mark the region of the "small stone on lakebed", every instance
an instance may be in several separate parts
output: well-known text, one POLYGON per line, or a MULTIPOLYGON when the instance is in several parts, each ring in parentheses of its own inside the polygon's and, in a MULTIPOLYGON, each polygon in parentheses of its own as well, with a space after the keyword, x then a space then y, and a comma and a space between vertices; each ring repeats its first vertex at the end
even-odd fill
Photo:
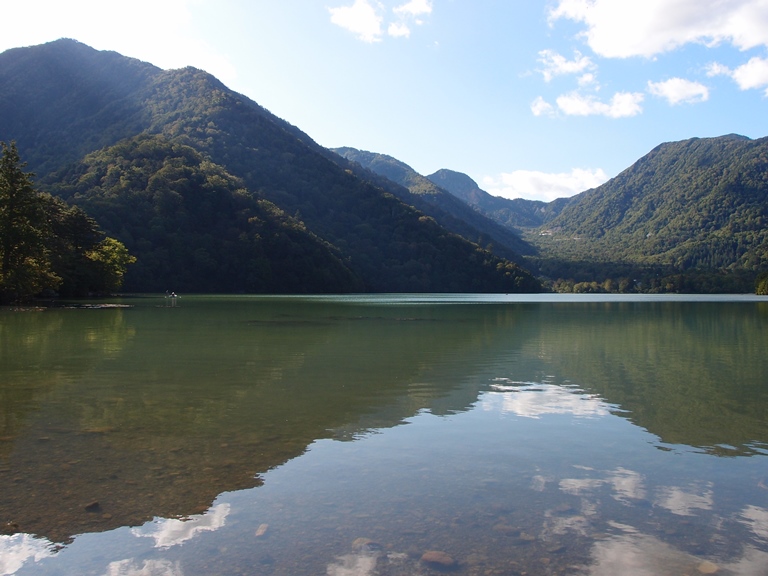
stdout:
POLYGON ((444 552, 433 550, 427 550, 421 557, 421 561, 426 563, 435 565, 446 568, 454 567, 456 565, 456 561, 451 556, 444 552))
POLYGON ((381 544, 369 538, 360 537, 355 539, 352 543, 352 548, 356 550, 375 551, 380 550, 383 548, 381 544))
POLYGON ((719 567, 715 564, 709 561, 704 561, 699 565, 697 569, 702 574, 714 574, 719 571, 719 567))

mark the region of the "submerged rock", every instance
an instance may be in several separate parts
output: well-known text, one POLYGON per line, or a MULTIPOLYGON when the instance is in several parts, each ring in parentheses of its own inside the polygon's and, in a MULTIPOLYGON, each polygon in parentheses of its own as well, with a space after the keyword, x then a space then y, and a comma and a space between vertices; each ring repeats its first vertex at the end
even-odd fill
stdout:
POLYGON ((382 550, 383 546, 379 543, 369 538, 359 537, 352 542, 352 546, 353 550, 360 551, 367 551, 371 552, 378 551, 382 550))
POLYGON ((445 568, 451 568, 456 566, 456 561, 448 554, 442 551, 428 550, 421 555, 421 561, 427 564, 430 564, 445 568))

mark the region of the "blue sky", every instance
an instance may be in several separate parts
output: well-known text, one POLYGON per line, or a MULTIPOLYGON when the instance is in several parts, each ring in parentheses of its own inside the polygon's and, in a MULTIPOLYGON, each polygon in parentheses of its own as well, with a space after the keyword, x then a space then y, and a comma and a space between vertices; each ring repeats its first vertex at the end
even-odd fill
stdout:
POLYGON ((491 194, 547 200, 577 193, 613 177, 662 142, 735 133, 757 138, 768 135, 768 0, 130 0, 28 0, 4 6, 0 32, 0 50, 70 37, 101 50, 113 50, 169 69, 191 65, 208 71, 328 147, 347 146, 392 155, 426 176, 442 167, 466 173, 491 194))

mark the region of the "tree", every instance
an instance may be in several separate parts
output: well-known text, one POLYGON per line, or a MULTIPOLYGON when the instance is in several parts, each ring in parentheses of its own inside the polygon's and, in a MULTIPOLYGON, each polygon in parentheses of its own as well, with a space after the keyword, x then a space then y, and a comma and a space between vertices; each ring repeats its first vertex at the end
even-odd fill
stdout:
POLYGON ((33 186, 31 174, 24 172, 15 143, 8 145, 2 142, 2 157, 0 161, 0 302, 23 300, 34 296, 46 290, 58 290, 62 296, 84 296, 93 292, 104 293, 119 289, 128 265, 136 261, 123 244, 112 238, 105 238, 96 221, 77 206, 71 206, 58 198, 37 192, 33 186))
POLYGON ((768 295, 768 272, 763 272, 757 277, 756 284, 756 295, 768 295))
POLYGON ((96 283, 91 286, 91 290, 102 293, 112 292, 122 287, 124 275, 128 266, 136 262, 136 258, 130 254, 125 246, 114 238, 106 237, 85 254, 96 272, 96 283))
POLYGON ((59 295, 67 297, 79 297, 94 293, 102 294, 117 290, 121 287, 124 275, 128 266, 136 261, 135 257, 131 256, 123 244, 113 238, 105 237, 97 222, 77 206, 70 206, 59 198, 42 194, 51 232, 48 242, 54 272, 62 280, 57 290, 59 295))
POLYGON ((0 142, 2 153, 0 160, 0 301, 9 301, 23 299, 36 294, 47 288, 55 288, 60 280, 52 270, 49 251, 46 244, 49 228, 43 199, 33 188, 32 175, 23 171, 25 164, 21 162, 15 143, 0 142))

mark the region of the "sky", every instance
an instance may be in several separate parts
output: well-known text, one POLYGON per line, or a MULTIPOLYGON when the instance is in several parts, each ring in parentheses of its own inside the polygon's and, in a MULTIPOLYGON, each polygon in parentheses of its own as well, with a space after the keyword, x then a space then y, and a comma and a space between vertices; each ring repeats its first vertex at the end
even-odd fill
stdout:
POLYGON ((612 178, 663 142, 736 133, 753 138, 768 137, 768 0, 95 0, 28 0, 4 4, 0 28, 0 51, 71 37, 100 50, 112 50, 168 69, 193 66, 207 71, 327 147, 347 146, 393 156, 425 176, 444 168, 466 173, 490 194, 548 201, 582 192, 612 178))

